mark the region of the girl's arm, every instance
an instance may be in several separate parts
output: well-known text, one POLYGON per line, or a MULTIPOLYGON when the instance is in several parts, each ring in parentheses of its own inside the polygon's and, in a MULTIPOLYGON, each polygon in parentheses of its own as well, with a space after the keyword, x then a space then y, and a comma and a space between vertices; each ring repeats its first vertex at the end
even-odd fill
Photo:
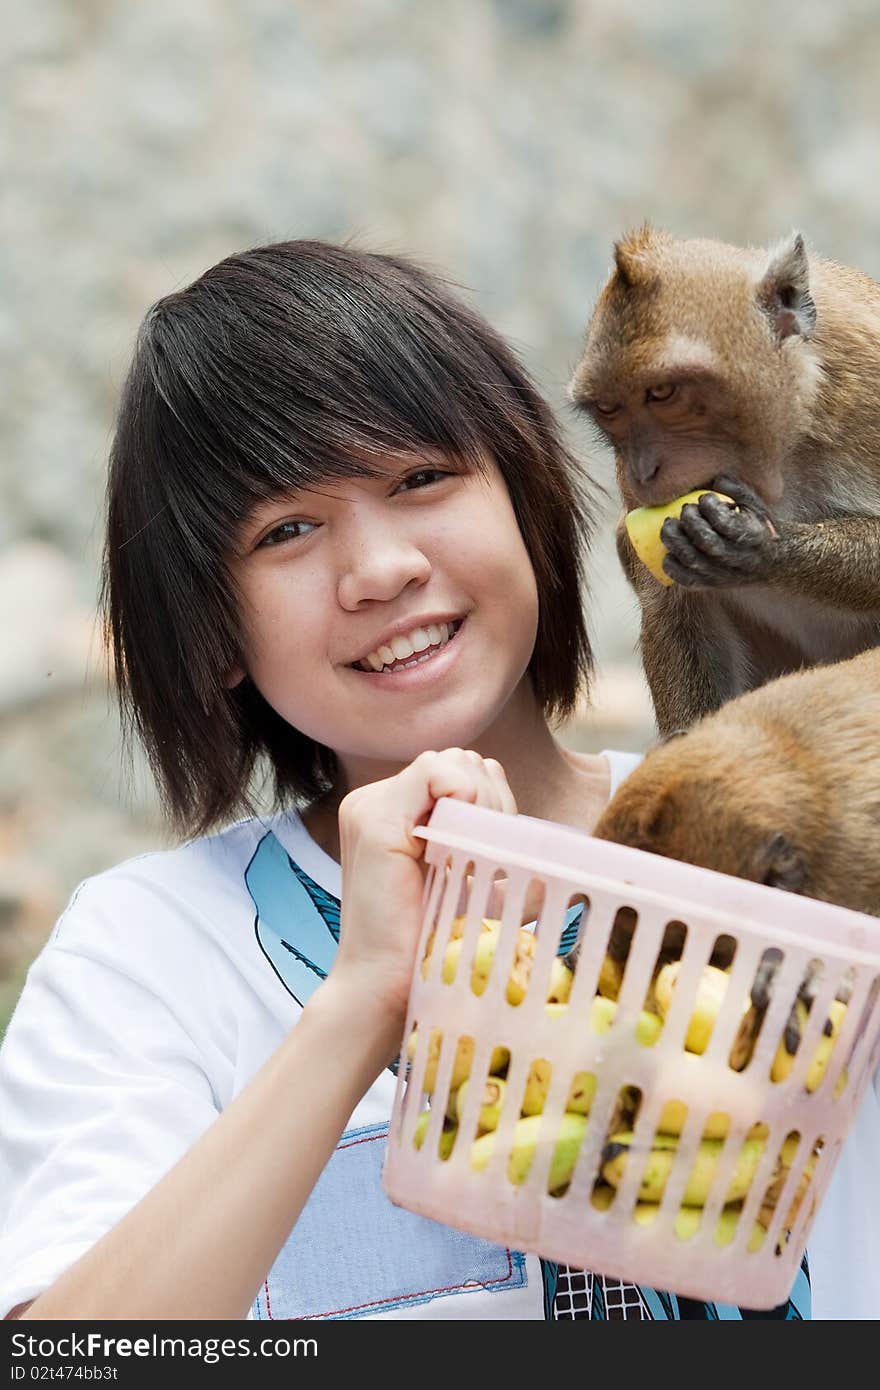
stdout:
POLYGON ((411 830, 426 821, 435 801, 445 794, 507 812, 516 810, 501 767, 467 751, 423 754, 400 775, 350 793, 340 808, 343 895, 339 953, 327 979, 306 1004, 296 1026, 240 1094, 164 1178, 112 1229, 19 1315, 35 1319, 245 1319, 267 1273, 291 1231, 360 1098, 399 1050, 421 917, 423 842, 411 830))

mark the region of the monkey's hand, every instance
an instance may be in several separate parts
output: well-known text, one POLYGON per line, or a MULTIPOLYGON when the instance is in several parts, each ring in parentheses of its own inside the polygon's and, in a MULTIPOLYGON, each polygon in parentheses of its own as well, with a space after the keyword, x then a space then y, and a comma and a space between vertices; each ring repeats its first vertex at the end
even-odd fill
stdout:
POLYGON ((779 548, 779 530, 763 500, 747 485, 726 476, 720 476, 712 481, 711 487, 735 500, 737 510, 708 491, 695 503, 684 505, 679 519, 667 518, 660 531, 660 537, 668 552, 663 561, 663 569, 676 584, 691 588, 712 587, 719 588, 766 580, 771 577, 779 548))

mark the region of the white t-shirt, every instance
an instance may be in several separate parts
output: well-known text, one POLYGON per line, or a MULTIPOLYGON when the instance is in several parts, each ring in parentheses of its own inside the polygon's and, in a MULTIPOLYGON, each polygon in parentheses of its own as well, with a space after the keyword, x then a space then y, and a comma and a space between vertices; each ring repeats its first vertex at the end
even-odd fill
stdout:
MULTIPOLYGON (((0 1315, 39 1294, 119 1220, 186 1152, 277 1048, 331 965, 338 935, 339 866, 311 839, 297 815, 245 822, 174 850, 137 857, 81 884, 31 969, 0 1051, 0 1315)), ((380 1171, 396 1081, 385 1070, 354 1110, 344 1134, 253 1305, 254 1318, 542 1319, 553 1315, 556 1267, 396 1208, 383 1194, 380 1171)), ((880 1147, 880 1097, 874 1089, 866 1100, 814 1228, 810 1249, 814 1317, 880 1317, 880 1270, 870 1247, 880 1233, 880 1199, 874 1178, 880 1147)), ((679 1317, 675 1298, 641 1289, 646 1317, 679 1317)), ((637 755, 608 753, 613 789, 639 759, 637 755)), ((593 1300, 612 1296, 601 1281, 587 1290, 593 1300)), ((738 1317, 738 1311, 714 1306, 707 1316, 738 1317)), ((614 1315, 597 1306, 592 1317, 614 1315)))

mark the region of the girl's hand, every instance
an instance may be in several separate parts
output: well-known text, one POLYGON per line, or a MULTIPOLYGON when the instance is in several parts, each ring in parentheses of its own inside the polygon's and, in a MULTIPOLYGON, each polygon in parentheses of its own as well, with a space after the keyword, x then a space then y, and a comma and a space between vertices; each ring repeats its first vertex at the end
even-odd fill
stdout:
POLYGON ((439 752, 424 752, 399 775, 357 789, 346 796, 339 807, 342 884, 340 946, 330 977, 346 985, 367 1002, 378 1003, 387 1016, 397 1043, 404 1022, 421 920, 425 877, 424 840, 413 835, 413 829, 426 823, 436 801, 444 795, 514 815, 517 807, 501 765, 472 751, 450 749, 439 752))

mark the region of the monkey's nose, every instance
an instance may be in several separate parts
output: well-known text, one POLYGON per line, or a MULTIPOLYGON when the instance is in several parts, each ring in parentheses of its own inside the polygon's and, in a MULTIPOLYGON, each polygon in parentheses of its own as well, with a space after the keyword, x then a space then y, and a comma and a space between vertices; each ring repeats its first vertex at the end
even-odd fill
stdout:
POLYGON ((652 453, 638 455, 634 457, 631 464, 634 477, 637 483, 643 486, 651 482, 656 476, 662 465, 662 460, 652 453))

